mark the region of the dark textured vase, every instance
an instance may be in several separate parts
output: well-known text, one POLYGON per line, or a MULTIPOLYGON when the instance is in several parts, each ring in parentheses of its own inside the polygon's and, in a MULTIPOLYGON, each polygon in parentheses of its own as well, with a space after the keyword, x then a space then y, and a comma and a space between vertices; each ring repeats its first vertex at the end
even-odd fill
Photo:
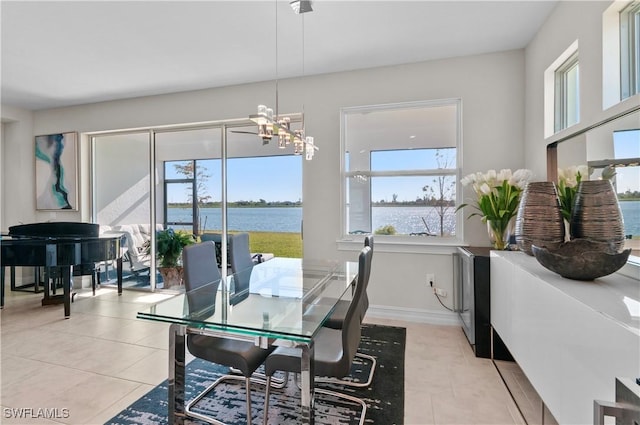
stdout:
POLYGON ((593 180, 591 181, 581 181, 577 187, 570 223, 571 238, 584 238, 608 244, 616 252, 621 252, 625 244, 625 240, 623 219, 616 194, 612 184, 609 180, 593 180))
POLYGON ((565 234, 565 229, 556 188, 554 182, 529 182, 522 193, 516 218, 515 233, 516 242, 519 249, 529 255, 533 255, 532 245, 543 247, 553 248, 564 242, 565 234))

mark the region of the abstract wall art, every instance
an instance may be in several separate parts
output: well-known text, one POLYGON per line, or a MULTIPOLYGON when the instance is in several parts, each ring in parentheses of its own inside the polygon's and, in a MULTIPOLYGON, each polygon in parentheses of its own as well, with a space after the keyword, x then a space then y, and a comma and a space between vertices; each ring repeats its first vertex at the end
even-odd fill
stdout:
POLYGON ((35 170, 36 192, 36 210, 77 210, 77 132, 72 132, 35 136, 35 170))

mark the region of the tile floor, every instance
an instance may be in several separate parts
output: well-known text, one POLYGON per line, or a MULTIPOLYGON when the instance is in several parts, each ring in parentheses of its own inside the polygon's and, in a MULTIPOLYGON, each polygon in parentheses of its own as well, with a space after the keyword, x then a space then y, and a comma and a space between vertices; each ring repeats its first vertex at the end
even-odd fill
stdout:
MULTIPOLYGON (((93 298, 90 291, 81 291, 72 305, 71 319, 63 319, 62 306, 40 306, 41 294, 7 291, 5 306, 0 315, 0 340, 1 362, 0 422, 4 424, 102 424, 166 378, 167 366, 168 325, 135 319, 137 311, 168 296, 167 294, 126 291, 120 298, 112 288, 101 288, 93 298), (39 408, 58 409, 56 419, 20 419, 12 417, 10 408, 34 408, 33 417, 39 408)), ((407 327, 405 394, 405 424, 525 424, 491 360, 475 358, 460 328, 367 318, 367 322, 407 327)))

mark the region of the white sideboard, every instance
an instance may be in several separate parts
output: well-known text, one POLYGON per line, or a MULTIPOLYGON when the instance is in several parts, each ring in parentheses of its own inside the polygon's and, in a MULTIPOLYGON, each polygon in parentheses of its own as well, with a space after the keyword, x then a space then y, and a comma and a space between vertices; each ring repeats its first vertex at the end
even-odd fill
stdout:
POLYGON ((615 401, 615 377, 640 378, 640 282, 624 276, 613 274, 590 282, 565 279, 541 266, 534 258, 521 252, 492 251, 490 256, 491 278, 491 323, 554 417, 562 424, 593 424, 593 400, 615 401))

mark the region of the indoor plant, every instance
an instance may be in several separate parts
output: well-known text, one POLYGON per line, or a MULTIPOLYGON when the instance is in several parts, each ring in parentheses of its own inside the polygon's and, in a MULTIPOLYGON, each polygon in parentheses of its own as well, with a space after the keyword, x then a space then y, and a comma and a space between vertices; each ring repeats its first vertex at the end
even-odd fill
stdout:
MULTIPOLYGON (((532 175, 531 171, 524 169, 519 169, 512 173, 510 169, 503 169, 498 172, 491 170, 484 174, 480 172, 470 174, 461 179, 461 185, 466 186, 471 185, 477 197, 475 205, 472 206, 478 210, 468 216, 480 216, 482 221, 486 223, 490 238, 495 249, 502 250, 506 249, 513 226, 513 220, 517 213, 521 194, 532 175)), ((457 207, 456 211, 468 205, 465 203, 457 207)))
MULTIPOLYGON (((563 216, 567 223, 570 221, 576 192, 578 184, 583 178, 588 180, 589 174, 587 165, 581 165, 579 166, 571 166, 563 169, 559 168, 558 170, 558 181, 557 188, 561 211, 563 216)), ((570 232, 566 232, 567 236, 570 232)))
MULTIPOLYGON (((156 257, 158 260, 158 269, 162 276, 166 286, 180 285, 182 281, 182 268, 180 265, 181 254, 184 247, 195 242, 194 236, 185 232, 175 231, 171 228, 164 230, 156 231, 156 257)), ((151 253, 150 241, 146 241, 145 245, 147 254, 151 253)))

